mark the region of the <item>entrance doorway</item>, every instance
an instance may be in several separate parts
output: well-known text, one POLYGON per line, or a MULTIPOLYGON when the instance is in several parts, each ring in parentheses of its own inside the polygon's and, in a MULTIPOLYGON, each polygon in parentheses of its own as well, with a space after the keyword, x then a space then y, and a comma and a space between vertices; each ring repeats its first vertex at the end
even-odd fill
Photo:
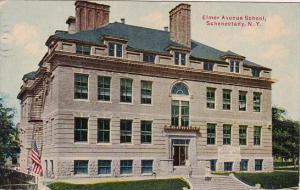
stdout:
POLYGON ((188 154, 189 140, 183 139, 173 139, 172 142, 172 147, 173 165, 176 166, 182 166, 186 164, 186 160, 188 160, 188 154))

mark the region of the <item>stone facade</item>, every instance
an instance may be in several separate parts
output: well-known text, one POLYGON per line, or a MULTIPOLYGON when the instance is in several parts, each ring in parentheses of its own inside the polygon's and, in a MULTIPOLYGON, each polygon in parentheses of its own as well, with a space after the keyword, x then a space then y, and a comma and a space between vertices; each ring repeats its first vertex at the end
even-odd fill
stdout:
MULTIPOLYGON (((18 97, 21 101, 22 109, 21 127, 24 131, 22 138, 23 147, 21 151, 21 169, 25 171, 30 164, 29 151, 32 140, 38 141, 41 152, 45 176, 58 178, 71 177, 109 177, 155 175, 205 175, 211 160, 216 160, 216 170, 224 171, 224 162, 233 162, 232 170, 239 171, 241 160, 248 159, 248 166, 247 171, 255 171, 255 160, 262 160, 262 171, 273 171, 272 144, 271 99, 271 88, 270 69, 262 68, 260 78, 251 77, 251 69, 242 63, 245 61, 241 59, 240 73, 230 73, 229 61, 215 62, 213 71, 204 71, 203 66, 205 61, 189 57, 184 68, 174 65, 174 54, 157 54, 153 65, 143 62, 143 52, 128 49, 124 39, 118 39, 122 44, 122 56, 118 58, 109 56, 108 43, 116 40, 111 38, 105 38, 102 45, 90 44, 90 55, 83 55, 76 52, 76 42, 65 40, 48 40, 49 51, 40 63, 40 68, 34 78, 25 80, 18 97), (189 101, 189 126, 171 126, 172 106, 172 100, 189 101), (87 99, 74 99, 75 84, 74 76, 79 73, 88 76, 88 86, 87 99), (87 141, 78 143, 74 141, 75 117, 88 118, 87 141), (99 118, 110 119, 110 139, 108 143, 98 143, 97 138, 98 133, 97 122, 99 118), (105 76, 110 77, 110 101, 98 101, 98 76, 105 76), (132 103, 125 103, 120 101, 120 79, 132 79, 132 103), (131 143, 127 144, 120 143, 120 121, 124 119, 132 121, 131 143), (152 129, 151 134, 152 140, 150 144, 141 144, 141 124, 143 120, 152 122, 152 129), (151 94, 151 104, 141 104, 141 81, 151 81, 152 85, 151 94), (98 174, 98 160, 111 160, 111 171, 106 174, 98 174), (88 160, 87 171, 83 174, 75 174, 75 160, 88 160), (207 108, 207 88, 215 88, 215 109, 207 108), (128 174, 120 174, 120 160, 132 160, 132 172, 128 174), (207 144, 207 124, 215 124, 215 144, 207 144), (230 110, 223 110, 223 89, 231 90, 230 110), (230 144, 223 145, 223 124, 231 124, 230 144), (188 90, 188 94, 184 96, 172 93, 172 88, 179 83, 184 84, 188 90), (145 175, 142 171, 141 160, 153 160, 152 172, 145 175), (246 145, 239 145, 239 126, 247 126, 246 145), (176 152, 174 142, 182 140, 188 143, 179 146, 179 160, 184 159, 184 164, 175 165, 176 152), (246 91, 246 111, 239 111, 239 91, 246 91), (261 94, 260 111, 254 113, 254 92, 261 94), (261 126, 260 145, 254 145, 254 126, 261 126), (185 154, 180 153, 184 148, 185 154)), ((178 41, 185 46, 187 42, 178 41)), ((185 8, 189 5, 180 5, 185 8)), ((190 35, 189 31, 184 35, 190 35)))

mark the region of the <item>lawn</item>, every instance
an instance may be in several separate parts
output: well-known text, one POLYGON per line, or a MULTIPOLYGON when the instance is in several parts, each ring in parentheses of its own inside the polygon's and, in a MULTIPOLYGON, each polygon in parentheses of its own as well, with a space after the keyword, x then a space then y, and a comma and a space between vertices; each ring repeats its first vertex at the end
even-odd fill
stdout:
POLYGON ((235 173, 235 176, 242 181, 247 184, 253 186, 258 183, 261 184, 261 188, 274 189, 285 188, 290 187, 294 187, 298 186, 299 180, 299 172, 291 171, 273 171, 275 172, 265 173, 235 173))
POLYGON ((183 187, 189 187, 188 183, 182 179, 177 178, 179 179, 156 179, 150 180, 130 181, 108 182, 97 183, 91 184, 75 184, 60 182, 56 182, 49 185, 47 186, 52 190, 121 190, 119 189, 126 190, 178 190, 182 190, 183 187))

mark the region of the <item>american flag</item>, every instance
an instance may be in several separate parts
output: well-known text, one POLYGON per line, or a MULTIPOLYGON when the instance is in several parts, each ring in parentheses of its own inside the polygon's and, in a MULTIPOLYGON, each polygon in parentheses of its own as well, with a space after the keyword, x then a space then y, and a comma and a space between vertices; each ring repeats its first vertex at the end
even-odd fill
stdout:
POLYGON ((31 152, 32 168, 32 170, 34 173, 40 175, 41 177, 43 173, 42 168, 40 155, 35 141, 32 143, 31 152))

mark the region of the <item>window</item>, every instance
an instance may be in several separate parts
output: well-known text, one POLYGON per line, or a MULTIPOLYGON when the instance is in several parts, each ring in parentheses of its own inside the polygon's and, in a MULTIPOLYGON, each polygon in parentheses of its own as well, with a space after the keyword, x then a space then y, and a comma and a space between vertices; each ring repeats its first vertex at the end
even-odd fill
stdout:
POLYGON ((90 55, 90 48, 91 50, 90 46, 80 45, 76 45, 76 54, 85 55, 90 55))
POLYGON ((142 174, 147 173, 152 173, 153 171, 153 160, 142 160, 141 163, 141 172, 142 174))
POLYGON ((261 143, 261 127, 257 126, 254 126, 254 145, 260 145, 261 143))
POLYGON ((215 144, 216 130, 216 124, 207 124, 207 144, 215 144))
POLYGON ((239 91, 239 111, 246 111, 246 98, 247 92, 243 91, 239 91))
POLYGON ((74 98, 77 99, 88 99, 88 76, 87 74, 83 74, 75 73, 74 78, 74 98))
POLYGON ((98 160, 98 174, 111 174, 111 160, 98 160))
POLYGON ((171 110, 172 114, 171 119, 171 125, 174 126, 181 126, 188 127, 189 125, 189 102, 187 101, 182 101, 174 100, 172 101, 171 110))
POLYGON ((176 83, 172 88, 172 95, 189 95, 188 87, 183 83, 179 82, 180 83, 176 83))
POLYGON ((120 163, 120 172, 121 176, 123 174, 132 174, 133 168, 133 161, 131 160, 121 160, 120 163))
POLYGON ((152 82, 150 81, 141 81, 141 103, 144 104, 151 104, 152 100, 152 82))
POLYGON ((207 108, 214 109, 215 107, 215 89, 213 88, 207 88, 207 108))
POLYGON ((247 143, 247 126, 239 126, 239 144, 242 145, 246 145, 247 143))
POLYGON ((80 174, 78 175, 83 174, 88 174, 88 162, 90 161, 86 160, 75 160, 74 163, 74 174, 76 175, 80 174))
POLYGON ((231 90, 225 90, 224 88, 223 93, 223 109, 226 110, 230 110, 231 108, 231 90))
POLYGON ((261 108, 261 93, 255 92, 253 94, 253 111, 256 112, 260 112, 261 108))
POLYGON ((110 101, 110 83, 111 79, 110 77, 98 76, 98 100, 105 101, 110 101))
POLYGON ((143 60, 144 62, 153 63, 155 62, 155 55, 151 54, 145 54, 144 52, 143 56, 143 60))
POLYGON ((260 70, 258 69, 252 68, 252 76, 255 77, 260 77, 260 70))
POLYGON ((132 101, 132 79, 121 79, 120 92, 121 90, 120 95, 120 101, 123 102, 127 102, 131 103, 132 101))
POLYGON ((120 143, 131 143, 132 141, 132 120, 121 120, 120 123, 120 143))
POLYGON ((87 142, 88 130, 88 118, 75 118, 74 136, 74 141, 77 142, 87 142))
POLYGON ((51 171, 50 169, 52 175, 53 173, 54 175, 54 165, 53 160, 50 160, 50 165, 51 171))
POLYGON ((177 52, 175 52, 175 64, 178 65, 182 65, 182 66, 186 65, 186 54, 177 52))
POLYGON ((204 62, 204 70, 209 71, 213 71, 213 68, 214 64, 212 63, 204 62))
POLYGON ((150 121, 141 121, 141 144, 151 144, 152 140, 152 122, 150 121))
POLYGON ((246 159, 242 159, 240 163, 240 171, 248 171, 248 160, 246 159))
POLYGON ((239 69, 240 63, 239 61, 230 61, 230 72, 239 73, 239 69))
POLYGON ((46 169, 45 173, 47 177, 48 175, 48 162, 49 161, 45 160, 45 171, 46 169))
POLYGON ((261 171, 262 169, 263 164, 263 160, 259 159, 255 159, 255 171, 261 171))
POLYGON ((216 164, 217 160, 210 160, 210 171, 216 171, 216 164))
POLYGON ((223 128, 223 144, 226 145, 232 144, 231 143, 231 125, 224 125, 223 128))
POLYGON ((109 49, 109 56, 118 57, 122 57, 122 44, 114 43, 108 43, 109 49))
POLYGON ((232 171, 233 166, 233 162, 224 162, 224 171, 232 171))
POLYGON ((110 120, 108 119, 98 119, 98 134, 97 132, 98 138, 97 136, 98 141, 96 142, 101 143, 109 143, 110 141, 110 120))

